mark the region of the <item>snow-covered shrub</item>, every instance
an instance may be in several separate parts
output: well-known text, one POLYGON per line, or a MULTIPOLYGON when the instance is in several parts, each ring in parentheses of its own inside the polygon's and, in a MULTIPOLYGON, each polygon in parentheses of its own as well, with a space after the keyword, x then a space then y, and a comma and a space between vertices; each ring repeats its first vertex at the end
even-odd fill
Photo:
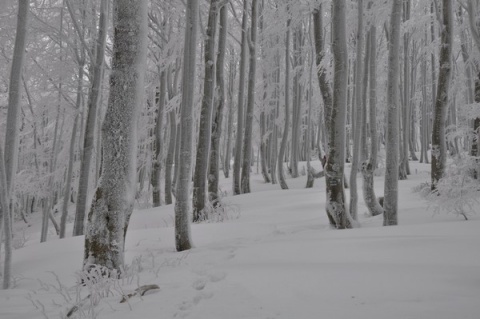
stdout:
POLYGON ((229 220, 238 219, 240 215, 239 208, 226 200, 226 192, 219 191, 219 196, 216 200, 212 201, 207 201, 203 210, 201 214, 199 222, 208 222, 212 223, 223 222, 229 220))
POLYGON ((462 158, 457 158, 448 165, 444 177, 439 180, 435 191, 431 191, 430 184, 426 183, 421 188, 417 190, 429 200, 435 213, 445 212, 464 217, 467 221, 468 216, 480 212, 480 166, 477 157, 466 156, 462 158))

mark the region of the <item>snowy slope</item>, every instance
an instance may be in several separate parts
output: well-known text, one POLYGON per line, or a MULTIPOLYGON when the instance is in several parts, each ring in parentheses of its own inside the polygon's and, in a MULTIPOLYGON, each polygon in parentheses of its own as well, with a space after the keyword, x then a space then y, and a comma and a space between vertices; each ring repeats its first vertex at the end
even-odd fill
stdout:
MULTIPOLYGON (((112 319, 141 318, 247 319, 307 319, 312 318, 341 319, 345 318, 370 319, 476 319, 480 318, 480 216, 474 216, 468 221, 452 215, 433 215, 426 202, 411 191, 413 187, 429 179, 428 166, 412 163, 412 174, 407 181, 400 181, 400 226, 384 228, 381 217, 366 217, 362 199, 359 207, 361 228, 340 231, 329 229, 324 211, 325 192, 323 179, 317 180, 314 189, 304 189, 305 177, 289 181, 290 190, 279 190, 278 185, 264 185, 259 175, 253 175, 252 194, 225 198, 232 210, 228 215, 232 218, 226 222, 192 225, 192 236, 196 247, 189 252, 175 253, 172 223, 173 206, 137 211, 133 215, 127 238, 126 256, 131 268, 129 277, 104 289, 110 293, 95 308, 87 301, 73 317, 112 319), (142 284, 158 284, 161 290, 151 291, 142 297, 132 297, 129 302, 120 304, 121 294, 128 294, 142 284)), ((0 319, 61 318, 78 299, 88 294, 87 289, 77 287, 75 272, 81 267, 83 238, 52 239, 41 245, 32 240, 14 253, 13 272, 18 279, 14 289, 0 292, 0 319), (53 273, 58 276, 61 288, 53 273)), ((381 176, 376 181, 377 194, 382 194, 383 182, 381 176)), ((229 189, 231 180, 224 180, 224 189, 229 189)), ((103 292, 95 287, 94 296, 103 292)), ((33 234, 29 237, 34 239, 40 236, 33 234)))

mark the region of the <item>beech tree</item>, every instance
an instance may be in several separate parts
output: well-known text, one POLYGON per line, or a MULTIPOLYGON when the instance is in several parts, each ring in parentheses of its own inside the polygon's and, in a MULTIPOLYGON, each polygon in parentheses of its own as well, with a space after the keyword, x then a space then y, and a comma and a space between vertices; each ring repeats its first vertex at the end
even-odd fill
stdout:
POLYGON ((431 186, 432 190, 436 190, 436 185, 440 178, 442 178, 445 172, 446 160, 446 148, 445 129, 446 113, 448 108, 449 96, 449 88, 452 66, 453 24, 453 9, 451 0, 443 0, 442 4, 441 39, 439 65, 439 72, 437 84, 437 92, 434 111, 434 118, 432 132, 431 172, 432 183, 431 186))
POLYGON ((403 0, 393 0, 390 22, 388 49, 388 75, 387 98, 387 116, 386 139, 386 165, 384 189, 384 201, 383 205, 384 211, 384 226, 397 225, 398 221, 397 213, 398 209, 398 180, 399 168, 398 164, 399 148, 399 118, 398 83, 399 61, 400 35, 400 26, 403 0))
POLYGON ((107 113, 102 127, 103 151, 103 169, 88 216, 85 238, 84 265, 98 264, 112 270, 121 270, 124 264, 124 243, 130 217, 132 212, 136 186, 136 179, 137 115, 139 106, 143 103, 147 40, 147 0, 115 0, 113 4, 113 21, 114 29, 112 71, 110 78, 110 89, 107 113))
POLYGON ((327 160, 325 165, 326 195, 326 210, 333 227, 339 229, 352 228, 351 218, 347 209, 344 188, 345 139, 345 129, 347 102, 347 71, 348 67, 347 52, 346 29, 346 0, 339 0, 332 3, 332 47, 334 62, 333 102, 330 117, 329 145, 327 160))
POLYGON ((178 178, 175 185, 176 189, 175 216, 175 242, 177 251, 189 250, 192 246, 190 230, 191 212, 191 204, 190 197, 192 170, 192 150, 193 128, 193 103, 195 91, 196 56, 198 15, 198 0, 187 0, 184 54, 184 60, 182 86, 183 91, 182 98, 180 120, 180 145, 179 154, 182 159, 182 165, 179 165, 178 178))
POLYGON ((204 64, 205 72, 203 89, 204 88, 200 115, 199 132, 194 175, 193 180, 193 221, 197 222, 204 218, 205 202, 207 198, 206 190, 208 163, 211 140, 212 115, 215 89, 215 41, 217 26, 217 19, 219 7, 219 0, 211 0, 209 12, 206 32, 204 56, 204 64))
POLYGON ((18 0, 17 25, 10 77, 8 96, 8 101, 7 124, 5 139, 5 154, 0 146, 0 244, 2 240, 2 231, 5 230, 5 255, 3 277, 3 289, 9 289, 11 282, 12 244, 11 245, 12 231, 12 214, 10 207, 15 181, 15 175, 17 171, 18 157, 19 130, 21 87, 21 75, 23 71, 27 33, 27 28, 29 4, 29 0, 18 0))

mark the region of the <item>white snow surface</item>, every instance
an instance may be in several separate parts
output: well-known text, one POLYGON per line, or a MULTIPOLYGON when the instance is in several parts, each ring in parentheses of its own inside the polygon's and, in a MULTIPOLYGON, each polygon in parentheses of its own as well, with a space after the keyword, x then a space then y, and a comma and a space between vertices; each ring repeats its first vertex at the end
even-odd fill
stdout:
MULTIPOLYGON (((399 181, 399 226, 382 227, 382 217, 367 217, 361 194, 361 177, 359 173, 359 215, 361 227, 350 230, 334 230, 329 228, 325 210, 325 183, 323 178, 316 180, 314 189, 305 189, 306 176, 287 180, 290 190, 280 190, 278 185, 264 184, 259 174, 252 174, 252 194, 225 197, 225 202, 239 210, 239 216, 221 223, 192 224, 192 236, 195 248, 187 252, 175 252, 173 228, 173 205, 134 211, 126 241, 126 263, 135 265, 132 277, 119 281, 94 309, 87 301, 71 318, 125 319, 131 318, 254 319, 352 319, 480 319, 480 216, 474 215, 467 221, 452 214, 433 214, 428 205, 412 188, 429 179, 429 165, 411 163, 412 173, 407 181, 399 181), (161 289, 147 292, 143 297, 134 296, 126 303, 120 303, 122 293, 127 295, 143 284, 157 284, 161 289)), ((17 279, 12 290, 0 290, 0 319, 62 318, 75 303, 89 293, 87 288, 76 284, 76 272, 81 268, 83 253, 83 237, 59 239, 52 233, 48 242, 40 244, 38 230, 32 226, 24 247, 14 251, 13 274, 17 279), (59 289, 55 274, 64 288, 59 289)), ((383 175, 375 178, 377 196, 383 193, 383 175)), ((224 189, 231 189, 231 178, 222 181, 224 189)))

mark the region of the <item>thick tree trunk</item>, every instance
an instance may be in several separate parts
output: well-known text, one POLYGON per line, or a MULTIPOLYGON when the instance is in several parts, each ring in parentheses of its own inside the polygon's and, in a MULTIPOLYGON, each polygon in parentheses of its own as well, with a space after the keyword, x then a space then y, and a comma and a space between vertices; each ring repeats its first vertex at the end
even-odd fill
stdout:
POLYGON ((180 142, 179 157, 181 157, 182 165, 179 165, 178 178, 176 182, 175 223, 175 236, 176 250, 179 251, 189 250, 192 246, 190 227, 191 215, 191 204, 190 197, 192 170, 192 161, 193 119, 193 113, 195 89, 196 58, 197 34, 199 8, 197 0, 188 0, 187 4, 184 55, 184 61, 182 85, 183 91, 182 98, 180 122, 180 142))
POLYGON ((147 2, 142 0, 118 0, 113 3, 113 23, 114 29, 112 71, 110 77, 110 89, 107 112, 102 126, 103 152, 103 167, 100 181, 95 193, 89 213, 85 236, 84 266, 88 269, 91 264, 97 264, 112 270, 122 271, 124 264, 124 248, 126 232, 133 207, 136 190, 137 117, 140 106, 143 102, 147 39, 147 2))
POLYGON ((398 176, 399 168, 398 164, 399 146, 399 120, 398 85, 399 59, 400 37, 400 26, 403 0, 393 0, 390 27, 390 34, 388 46, 389 51, 388 58, 388 74, 387 97, 387 118, 386 141, 386 167, 384 189, 384 226, 397 225, 398 221, 397 213, 398 209, 398 176))
POLYGON ((445 128, 446 114, 448 107, 450 77, 452 65, 453 23, 452 0, 443 0, 442 11, 443 21, 441 31, 441 44, 440 49, 438 86, 434 114, 434 119, 432 133, 431 173, 431 177, 432 183, 431 187, 434 191, 438 182, 444 175, 446 163, 446 149, 445 128))
POLYGON ((253 126, 253 122, 255 99, 255 92, 256 62, 257 32, 258 4, 257 0, 252 0, 251 19, 251 31, 248 43, 249 45, 249 53, 250 61, 249 65, 248 86, 247 104, 245 124, 245 131, 243 141, 243 158, 241 176, 241 189, 242 193, 251 193, 250 184, 250 167, 252 159, 251 157, 253 126))

